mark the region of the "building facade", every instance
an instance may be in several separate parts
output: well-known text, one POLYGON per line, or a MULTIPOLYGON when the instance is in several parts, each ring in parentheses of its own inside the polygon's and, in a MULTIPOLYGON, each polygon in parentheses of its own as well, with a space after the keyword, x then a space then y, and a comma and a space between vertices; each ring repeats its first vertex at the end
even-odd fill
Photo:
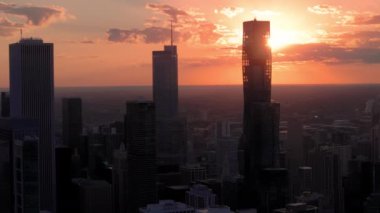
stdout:
POLYGON ((142 102, 137 101, 133 102, 127 102, 127 110, 125 118, 125 127, 127 158, 127 186, 128 190, 127 195, 128 204, 127 209, 128 212, 137 212, 139 208, 143 207, 150 203, 155 203, 157 198, 156 179, 156 155, 155 132, 155 108, 153 102, 142 102))
POLYGON ((30 213, 39 213, 40 207, 39 198, 39 178, 38 149, 39 141, 38 137, 39 133, 38 124, 35 120, 19 119, 14 119, 4 118, 0 120, 0 146, 1 152, 0 165, 1 163, 0 176, 1 180, 0 185, 1 203, 0 208, 1 212, 30 213))
MULTIPOLYGON (((243 80, 244 102, 243 133, 240 146, 241 153, 240 170, 245 179, 247 191, 250 195, 251 199, 248 203, 263 212, 266 207, 270 206, 263 197, 263 180, 267 175, 266 169, 276 167, 278 152, 279 154, 279 127, 280 105, 271 101, 271 83, 272 61, 271 49, 268 44, 268 40, 270 36, 270 21, 255 21, 248 21, 243 23, 243 37, 242 58, 243 80)), ((277 200, 274 197, 270 200, 277 200)))
POLYGON ((40 206, 41 210, 47 210, 55 213, 55 162, 54 121, 54 52, 52 43, 45 43, 40 39, 21 39, 18 43, 10 44, 10 91, 11 117, 17 118, 36 119, 39 124, 39 160, 40 182, 40 206))
POLYGON ((164 166, 183 163, 185 150, 185 124, 184 120, 179 118, 178 113, 178 65, 177 46, 171 45, 167 46, 164 46, 164 50, 160 51, 153 51, 152 57, 153 63, 153 100, 155 104, 156 122, 157 159, 159 164, 164 166))

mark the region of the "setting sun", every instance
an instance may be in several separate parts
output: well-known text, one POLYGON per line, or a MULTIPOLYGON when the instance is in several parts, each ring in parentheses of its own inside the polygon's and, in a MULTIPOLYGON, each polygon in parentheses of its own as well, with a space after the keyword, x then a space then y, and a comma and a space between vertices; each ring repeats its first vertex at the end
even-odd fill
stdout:
POLYGON ((311 43, 316 41, 316 38, 312 38, 311 36, 301 32, 293 31, 288 31, 276 30, 274 29, 268 41, 269 45, 271 46, 273 50, 277 50, 293 44, 300 44, 311 43))

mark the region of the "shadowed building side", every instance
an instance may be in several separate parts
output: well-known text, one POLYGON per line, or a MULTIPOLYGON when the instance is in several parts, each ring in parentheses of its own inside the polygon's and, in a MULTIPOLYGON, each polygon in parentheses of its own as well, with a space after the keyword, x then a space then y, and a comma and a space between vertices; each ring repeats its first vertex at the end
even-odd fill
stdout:
POLYGON ((137 102, 127 102, 127 110, 125 118, 126 147, 127 153, 127 184, 126 188, 128 189, 127 196, 127 212, 137 212, 140 207, 143 207, 150 203, 155 203, 157 198, 156 179, 156 156, 155 133, 155 111, 153 102, 137 102))
POLYGON ((153 65, 153 99, 155 104, 156 122, 157 161, 159 166, 173 166, 178 170, 180 164, 184 162, 185 144, 185 121, 179 118, 178 113, 178 64, 177 47, 173 45, 168 46, 164 46, 164 50, 160 51, 153 51, 152 55, 153 65))
POLYGON ((31 39, 22 39, 17 43, 11 44, 9 48, 10 54, 10 92, 11 114, 11 118, 17 118, 34 119, 38 121, 39 129, 39 159, 40 181, 40 206, 41 210, 47 210, 55 213, 55 153, 54 130, 54 72, 54 52, 52 43, 45 43, 40 39, 31 39))

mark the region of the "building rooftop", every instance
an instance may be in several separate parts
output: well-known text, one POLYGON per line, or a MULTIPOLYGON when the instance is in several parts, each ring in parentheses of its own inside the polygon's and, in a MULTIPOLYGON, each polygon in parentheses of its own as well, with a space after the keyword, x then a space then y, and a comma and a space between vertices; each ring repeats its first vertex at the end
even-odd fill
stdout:
POLYGON ((19 43, 22 44, 43 44, 43 40, 40 38, 35 38, 31 37, 29 38, 24 38, 20 39, 19 43))

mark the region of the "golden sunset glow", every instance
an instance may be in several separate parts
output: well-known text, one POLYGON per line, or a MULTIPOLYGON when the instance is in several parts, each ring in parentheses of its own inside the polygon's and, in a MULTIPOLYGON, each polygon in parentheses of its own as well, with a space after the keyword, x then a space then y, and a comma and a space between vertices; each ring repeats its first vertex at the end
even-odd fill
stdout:
MULTIPOLYGON (((0 48, 7 49, 9 44, 17 41, 20 36, 19 29, 23 27, 24 37, 40 37, 55 44, 56 84, 62 86, 151 85, 151 51, 163 49, 163 45, 170 43, 170 20, 174 20, 174 41, 178 48, 179 60, 179 84, 241 84, 241 62, 242 22, 255 19, 271 21, 271 34, 269 42, 273 52, 273 83, 353 83, 380 82, 380 60, 378 56, 380 52, 380 23, 377 18, 380 13, 380 7, 377 0, 365 0, 361 2, 331 0, 326 3, 316 0, 307 1, 301 0, 290 1, 284 4, 254 0, 211 0, 206 2, 199 0, 188 1, 168 0, 115 1, 93 0, 90 9, 88 4, 80 1, 22 0, 15 1, 5 0, 4 8, 17 7, 17 15, 10 9, 0 9, 0 48), (360 66, 361 72, 369 72, 372 76, 349 77, 357 76, 359 71, 352 69, 353 65, 360 66), (112 11, 112 15, 101 13, 105 9, 112 11)), ((8 86, 8 54, 0 54, 1 75, 0 86, 8 86)))
POLYGON ((276 51, 287 46, 297 44, 303 44, 316 42, 317 40, 316 38, 308 37, 310 36, 300 33, 302 32, 290 31, 283 31, 279 30, 273 30, 270 37, 268 42, 270 46, 271 46, 273 51, 276 51))

